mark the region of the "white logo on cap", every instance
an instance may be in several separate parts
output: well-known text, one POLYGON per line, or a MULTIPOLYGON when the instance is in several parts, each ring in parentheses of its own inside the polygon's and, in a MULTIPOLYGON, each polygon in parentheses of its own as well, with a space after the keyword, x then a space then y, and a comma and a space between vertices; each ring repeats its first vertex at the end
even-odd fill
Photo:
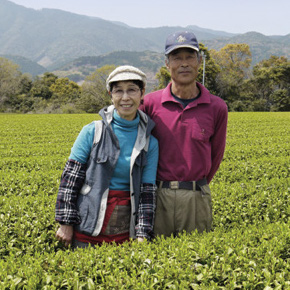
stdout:
POLYGON ((180 35, 177 39, 177 40, 179 43, 187 41, 186 40, 186 38, 185 37, 180 35))

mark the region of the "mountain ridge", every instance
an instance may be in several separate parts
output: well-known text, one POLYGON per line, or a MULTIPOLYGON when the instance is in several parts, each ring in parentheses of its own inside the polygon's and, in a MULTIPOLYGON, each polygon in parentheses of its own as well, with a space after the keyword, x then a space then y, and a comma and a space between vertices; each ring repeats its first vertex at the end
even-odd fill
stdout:
POLYGON ((80 57, 99 56, 106 55, 118 51, 136 52, 149 51, 163 54, 165 39, 167 35, 175 31, 188 29, 194 32, 200 42, 210 49, 219 49, 230 43, 249 43, 253 58, 254 64, 273 55, 290 57, 290 34, 284 35, 267 36, 256 32, 249 32, 242 34, 236 34, 202 28, 196 25, 190 25, 186 27, 170 26, 165 26, 153 28, 135 28, 121 22, 105 20, 101 18, 82 15, 56 9, 45 8, 38 10, 24 7, 7 0, 0 0, 0 55, 7 55, 12 58, 18 56, 26 58, 40 65, 50 71, 58 69, 80 57))

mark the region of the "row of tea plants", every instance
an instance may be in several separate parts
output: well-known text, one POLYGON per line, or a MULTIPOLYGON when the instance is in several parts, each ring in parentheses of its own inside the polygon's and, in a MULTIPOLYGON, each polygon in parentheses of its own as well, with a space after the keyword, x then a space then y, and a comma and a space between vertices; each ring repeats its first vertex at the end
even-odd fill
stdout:
POLYGON ((0 115, 0 289, 290 289, 290 248, 289 157, 290 113, 229 113, 227 146, 224 159, 217 174, 211 184, 213 202, 214 220, 213 230, 209 233, 199 234, 183 234, 176 238, 158 238, 152 242, 139 243, 132 241, 121 246, 105 245, 95 248, 73 250, 64 248, 54 237, 57 225, 54 221, 54 207, 61 174, 72 145, 82 126, 96 119, 99 115, 0 115))

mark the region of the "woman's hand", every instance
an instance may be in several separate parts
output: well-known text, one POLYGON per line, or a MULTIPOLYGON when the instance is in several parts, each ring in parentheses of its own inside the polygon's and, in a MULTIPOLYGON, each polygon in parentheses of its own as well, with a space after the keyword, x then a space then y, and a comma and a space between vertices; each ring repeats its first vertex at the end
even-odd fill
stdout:
POLYGON ((145 239, 146 238, 138 237, 137 240, 139 242, 143 242, 145 239))
POLYGON ((60 225, 60 226, 56 233, 56 237, 60 242, 64 243, 64 244, 66 247, 70 245, 72 241, 73 233, 73 226, 69 225, 60 225))

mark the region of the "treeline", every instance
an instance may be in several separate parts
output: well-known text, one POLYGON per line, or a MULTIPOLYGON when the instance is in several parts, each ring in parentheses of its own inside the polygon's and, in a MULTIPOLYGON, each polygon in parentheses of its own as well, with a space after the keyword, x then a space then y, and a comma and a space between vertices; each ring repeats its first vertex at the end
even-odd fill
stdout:
MULTIPOLYGON (((251 51, 247 44, 231 44, 227 45, 219 51, 209 50, 201 44, 201 52, 203 56, 198 81, 203 82, 210 91, 224 99, 228 105, 230 111, 290 111, 290 61, 285 57, 272 56, 268 59, 260 62, 252 67, 251 51)), ((48 72, 33 79, 29 75, 21 73, 17 65, 5 58, 0 58, 0 112, 15 113, 94 113, 104 106, 110 104, 110 98, 105 88, 105 81, 108 75, 115 67, 114 65, 105 65, 86 77, 85 81, 80 85, 67 78, 59 77, 52 73, 48 72)), ((170 75, 166 67, 161 67, 156 76, 159 84, 154 89, 164 88, 170 80, 170 75)))
POLYGON ((110 97, 105 88, 105 81, 110 72, 116 67, 114 66, 105 66, 97 70, 86 78, 85 82, 81 86, 66 77, 62 78, 57 76, 51 72, 47 72, 33 79, 27 74, 23 74, 19 71, 17 66, 10 61, 4 58, 0 58, 0 112, 5 113, 94 113, 106 105, 110 104, 110 97))

